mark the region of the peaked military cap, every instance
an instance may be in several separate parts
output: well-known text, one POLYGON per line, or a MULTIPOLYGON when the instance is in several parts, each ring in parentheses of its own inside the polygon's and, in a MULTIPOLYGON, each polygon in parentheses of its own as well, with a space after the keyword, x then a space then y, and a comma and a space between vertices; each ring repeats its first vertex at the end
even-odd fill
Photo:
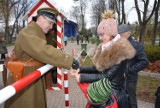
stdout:
POLYGON ((58 13, 58 11, 56 9, 52 8, 42 8, 37 11, 38 16, 43 15, 45 18, 54 23, 56 23, 56 17, 58 13))

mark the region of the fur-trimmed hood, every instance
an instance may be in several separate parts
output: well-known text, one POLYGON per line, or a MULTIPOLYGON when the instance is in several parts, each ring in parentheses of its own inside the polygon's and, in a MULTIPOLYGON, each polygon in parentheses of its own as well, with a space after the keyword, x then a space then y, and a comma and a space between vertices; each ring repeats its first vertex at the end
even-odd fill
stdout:
POLYGON ((119 64, 124 60, 133 58, 135 54, 135 50, 128 40, 124 38, 120 38, 117 42, 111 43, 113 44, 108 47, 110 48, 105 49, 102 53, 102 47, 101 43, 97 48, 94 56, 93 62, 96 67, 99 71, 102 71, 111 67, 111 66, 119 64))

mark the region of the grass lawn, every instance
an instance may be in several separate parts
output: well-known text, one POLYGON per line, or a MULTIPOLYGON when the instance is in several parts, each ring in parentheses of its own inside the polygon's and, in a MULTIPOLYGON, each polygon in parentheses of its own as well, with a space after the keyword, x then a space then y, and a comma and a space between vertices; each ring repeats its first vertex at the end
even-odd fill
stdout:
POLYGON ((154 103, 155 101, 155 93, 157 89, 160 85, 160 79, 150 77, 144 76, 139 76, 137 88, 137 95, 138 99, 148 102, 150 102, 154 103))
MULTIPOLYGON (((154 103, 155 101, 155 93, 157 89, 160 85, 160 79, 153 78, 151 77, 143 76, 139 76, 137 87, 137 98, 140 100, 147 101, 145 102, 150 102, 154 103)), ((83 66, 91 66, 93 64, 91 58, 88 57, 85 61, 80 60, 80 64, 83 66)))

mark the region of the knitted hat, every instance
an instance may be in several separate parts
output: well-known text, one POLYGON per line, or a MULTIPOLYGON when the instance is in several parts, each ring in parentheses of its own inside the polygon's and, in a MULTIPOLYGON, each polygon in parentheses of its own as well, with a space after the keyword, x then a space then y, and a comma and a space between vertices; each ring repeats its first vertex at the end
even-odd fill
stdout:
POLYGON ((87 91, 89 98, 95 103, 104 103, 105 102, 109 99, 112 92, 112 87, 111 82, 106 78, 102 78, 104 79, 100 79, 99 81, 92 83, 88 86, 87 91))
POLYGON ((97 33, 99 34, 103 34, 104 33, 112 36, 116 36, 118 34, 117 29, 117 24, 114 18, 113 19, 114 15, 113 17, 113 11, 109 10, 107 11, 102 14, 102 18, 104 18, 102 20, 99 24, 97 29, 97 33))

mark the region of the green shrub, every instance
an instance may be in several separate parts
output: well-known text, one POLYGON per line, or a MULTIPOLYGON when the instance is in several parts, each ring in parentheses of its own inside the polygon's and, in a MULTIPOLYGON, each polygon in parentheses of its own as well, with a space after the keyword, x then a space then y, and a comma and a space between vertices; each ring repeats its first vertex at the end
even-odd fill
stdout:
POLYGON ((90 37, 89 40, 92 44, 95 44, 96 40, 96 38, 94 37, 90 37))
POLYGON ((160 60, 160 47, 155 45, 144 45, 144 48, 150 62, 151 61, 152 62, 156 60, 160 60))
POLYGON ((98 37, 96 40, 96 45, 98 46, 99 45, 101 41, 100 41, 98 37))
POLYGON ((100 43, 100 41, 98 37, 90 37, 89 39, 92 44, 96 44, 98 46, 100 43))

